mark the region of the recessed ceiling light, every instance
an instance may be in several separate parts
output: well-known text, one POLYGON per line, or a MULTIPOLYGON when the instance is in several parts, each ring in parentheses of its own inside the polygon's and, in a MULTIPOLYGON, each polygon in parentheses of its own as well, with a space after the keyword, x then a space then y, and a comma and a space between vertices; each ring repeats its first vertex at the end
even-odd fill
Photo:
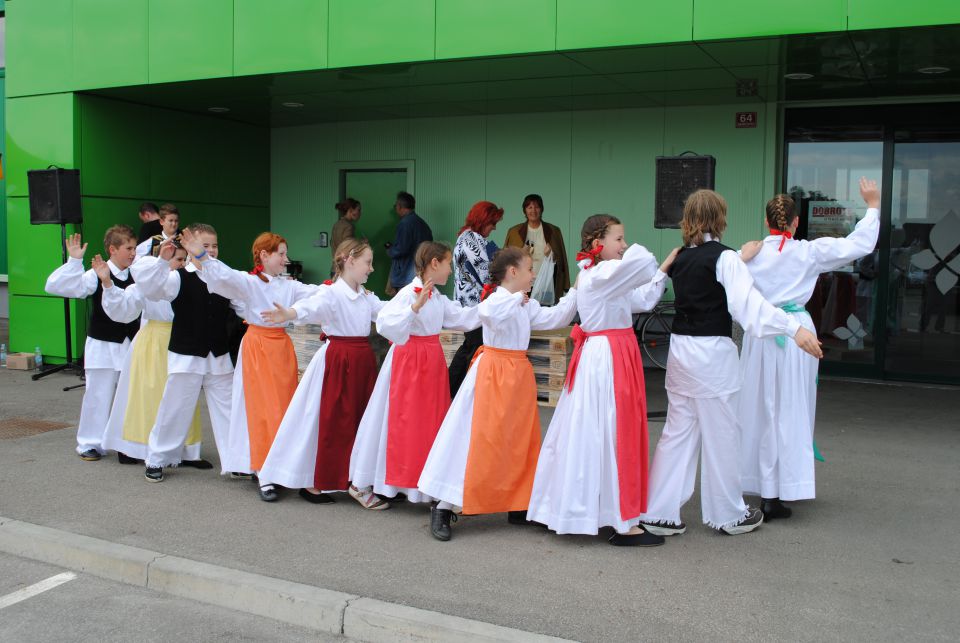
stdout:
POLYGON ((225 113, 230 111, 230 109, 226 107, 209 107, 208 110, 209 112, 218 113, 225 113))
POLYGON ((814 76, 813 74, 800 72, 793 73, 788 73, 784 75, 784 78, 790 80, 807 80, 813 78, 814 76))
POLYGON ((923 67, 916 70, 920 73, 933 75, 946 73, 952 70, 948 67, 942 66, 929 66, 927 67, 923 67))
POLYGON ((299 102, 285 102, 281 103, 282 106, 288 108, 300 108, 304 106, 304 104, 299 102))

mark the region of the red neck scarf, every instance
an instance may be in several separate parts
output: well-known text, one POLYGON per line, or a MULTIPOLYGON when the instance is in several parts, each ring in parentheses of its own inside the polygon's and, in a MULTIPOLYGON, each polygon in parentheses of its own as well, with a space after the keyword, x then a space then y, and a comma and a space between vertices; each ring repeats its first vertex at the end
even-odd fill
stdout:
POLYGON ((778 252, 782 252, 786 239, 792 239, 793 237, 792 233, 788 230, 784 230, 770 229, 769 231, 771 235, 776 236, 780 236, 782 237, 778 248, 778 252))
POLYGON ((481 294, 481 301, 483 301, 497 289, 497 286, 493 284, 488 283, 484 285, 481 294))
MULTIPOLYGON (((416 294, 420 294, 424 288, 420 287, 414 287, 414 289, 413 289, 416 294)), ((433 290, 431 289, 428 294, 428 300, 432 298, 432 296, 433 290)))
POLYGON ((603 245, 598 245, 595 249, 584 252, 578 252, 576 256, 576 262, 578 263, 583 260, 589 259, 590 261, 584 268, 586 269, 594 266, 599 263, 598 258, 603 249, 603 245))

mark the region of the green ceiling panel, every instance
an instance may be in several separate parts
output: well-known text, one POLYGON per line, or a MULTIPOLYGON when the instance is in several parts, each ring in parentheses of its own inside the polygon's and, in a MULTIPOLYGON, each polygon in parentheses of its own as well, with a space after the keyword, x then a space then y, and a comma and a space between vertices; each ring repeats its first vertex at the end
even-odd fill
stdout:
POLYGON ((360 2, 353 0, 330 0, 329 21, 329 63, 331 67, 344 67, 427 60, 435 58, 435 0, 407 0, 400 2, 393 0, 367 0, 360 2))
POLYGON ((904 2, 900 0, 847 0, 849 5, 849 17, 848 28, 852 30, 933 25, 960 23, 960 3, 956 0, 924 0, 920 2, 904 2))
POLYGON ((328 30, 328 0, 275 0, 267 4, 259 0, 234 0, 234 72, 238 75, 293 71, 325 68, 327 64, 328 30))
POLYGON ((695 6, 693 22, 693 37, 695 41, 731 38, 740 38, 787 34, 825 32, 846 30, 846 12, 847 0, 808 0, 801 5, 794 0, 712 0, 708 2, 698 2, 695 6))
POLYGON ((514 0, 487 0, 480 2, 473 0, 441 0, 436 7, 436 58, 460 58, 464 57, 548 51, 555 49, 556 31, 556 0, 527 0, 521 3, 514 0))
POLYGON ((12 3, 7 7, 6 56, 8 63, 8 73, 7 96, 19 96, 66 91, 73 88, 73 0, 49 0, 42 2, 28 0, 12 3))
POLYGON ((143 84, 148 82, 148 0, 128 0, 121 2, 114 0, 74 0, 73 58, 74 66, 74 88, 81 89, 143 84))
POLYGON ((693 0, 594 0, 587 2, 580 0, 557 0, 557 46, 559 50, 690 41, 692 36, 691 27, 693 20, 693 0))
POLYGON ((75 149, 76 115, 74 94, 68 93, 12 98, 6 101, 6 144, 7 154, 4 167, 7 191, 7 197, 28 196, 26 171, 34 169, 42 169, 51 164, 66 168, 76 168, 75 149))
POLYGON ((150 42, 149 47, 149 82, 156 83, 228 76, 233 74, 233 0, 150 0, 149 13, 150 42))

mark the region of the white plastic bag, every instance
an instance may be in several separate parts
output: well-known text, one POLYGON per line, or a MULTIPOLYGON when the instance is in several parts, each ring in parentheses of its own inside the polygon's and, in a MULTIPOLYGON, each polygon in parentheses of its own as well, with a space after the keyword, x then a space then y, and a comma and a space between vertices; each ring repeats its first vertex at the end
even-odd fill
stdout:
POLYGON ((550 306, 555 305, 554 278, 555 264, 552 254, 545 257, 532 287, 531 298, 536 299, 541 305, 550 306))

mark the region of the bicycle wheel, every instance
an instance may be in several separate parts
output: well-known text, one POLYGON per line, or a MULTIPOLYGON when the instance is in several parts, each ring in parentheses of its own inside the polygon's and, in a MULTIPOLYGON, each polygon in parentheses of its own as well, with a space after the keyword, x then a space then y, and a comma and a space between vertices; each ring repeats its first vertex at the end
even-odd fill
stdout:
POLYGON ((643 351, 652 362, 661 369, 666 369, 670 339, 675 311, 673 305, 663 305, 654 309, 644 322, 641 328, 640 338, 643 351))

